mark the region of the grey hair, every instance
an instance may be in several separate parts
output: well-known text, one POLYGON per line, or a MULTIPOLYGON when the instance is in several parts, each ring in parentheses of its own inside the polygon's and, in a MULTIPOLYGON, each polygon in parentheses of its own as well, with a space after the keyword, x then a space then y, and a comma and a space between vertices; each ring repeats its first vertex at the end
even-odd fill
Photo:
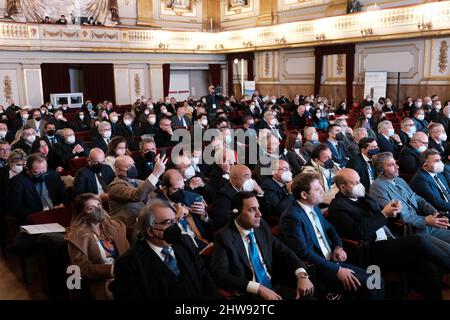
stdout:
POLYGON ((111 124, 110 123, 106 121, 102 121, 98 126, 98 130, 102 130, 104 126, 105 127, 107 126, 111 127, 111 124))
POLYGON ((403 118, 403 120, 401 122, 402 127, 406 122, 411 121, 412 121, 412 119, 408 117, 407 117, 403 118))
POLYGON ((361 133, 363 132, 367 133, 367 129, 363 127, 359 127, 361 128, 357 128, 353 130, 353 137, 355 137, 361 133))
POLYGON ((380 133, 385 129, 386 129, 388 124, 392 124, 391 121, 385 120, 381 122, 378 125, 377 130, 378 128, 378 133, 380 133))
POLYGON ((344 120, 346 123, 346 120, 344 119, 336 119, 334 123, 335 124, 340 126, 344 126, 343 125, 344 120))
POLYGON ((375 168, 379 173, 380 169, 383 169, 384 162, 389 159, 393 158, 393 154, 390 152, 382 152, 372 157, 372 162, 375 168))
POLYGON ((160 208, 170 208, 169 204, 163 200, 157 199, 151 199, 146 206, 142 208, 139 214, 137 221, 137 231, 142 237, 147 237, 147 230, 155 225, 155 209, 160 208))

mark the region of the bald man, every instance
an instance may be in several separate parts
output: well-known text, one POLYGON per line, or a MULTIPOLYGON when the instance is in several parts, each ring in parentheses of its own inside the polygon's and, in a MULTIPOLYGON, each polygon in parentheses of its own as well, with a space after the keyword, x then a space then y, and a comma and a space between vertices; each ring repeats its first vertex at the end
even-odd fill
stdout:
POLYGON ((252 191, 256 193, 261 208, 264 204, 264 211, 265 213, 264 193, 262 189, 254 179, 252 179, 252 174, 249 168, 245 165, 237 164, 231 168, 229 181, 220 189, 216 196, 213 209, 212 221, 214 229, 218 230, 229 222, 230 218, 231 202, 235 194, 241 191, 252 191))
POLYGON ((416 173, 421 167, 420 162, 420 154, 428 148, 428 144, 429 140, 427 134, 420 132, 416 132, 412 137, 408 145, 405 146, 401 151, 399 157, 399 169, 400 173, 412 175, 416 173))
POLYGON ((382 269, 387 269, 410 273, 422 281, 424 299, 442 299, 441 290, 441 281, 440 268, 450 269, 449 244, 428 234, 420 234, 402 237, 397 237, 389 227, 392 221, 403 209, 401 203, 393 200, 387 203, 383 209, 374 199, 369 196, 360 181, 358 173, 352 169, 342 169, 336 174, 335 183, 339 190, 329 207, 329 219, 341 237, 357 241, 363 241, 371 259, 365 263, 379 265, 382 269))
POLYGON ((115 176, 114 172, 110 166, 104 164, 105 155, 102 149, 98 148, 93 148, 90 152, 87 161, 88 165, 77 172, 75 177, 73 189, 73 198, 82 193, 93 193, 101 196, 107 193, 108 185, 114 180, 115 176))
POLYGON ((85 142, 80 139, 77 139, 73 130, 69 128, 65 128, 63 131, 63 138, 61 143, 56 144, 55 149, 55 153, 60 157, 64 164, 64 167, 67 168, 68 166, 68 161, 75 158, 82 157, 87 157, 89 153, 89 148, 85 142))
POLYGON ((155 159, 154 170, 144 181, 136 179, 138 173, 133 159, 129 156, 121 156, 117 157, 114 164, 116 176, 113 182, 108 186, 108 191, 110 215, 114 218, 123 220, 130 228, 134 227, 139 211, 146 205, 150 193, 154 191, 160 176, 164 173, 167 160, 165 156, 161 157, 158 154, 155 159))

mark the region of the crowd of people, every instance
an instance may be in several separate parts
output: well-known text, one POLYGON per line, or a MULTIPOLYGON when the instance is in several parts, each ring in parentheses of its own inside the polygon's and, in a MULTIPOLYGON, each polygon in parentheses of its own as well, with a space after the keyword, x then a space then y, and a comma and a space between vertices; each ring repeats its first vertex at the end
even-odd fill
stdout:
MULTIPOLYGON (((142 97, 131 106, 114 106, 110 100, 95 104, 88 100, 80 109, 71 109, 64 105, 56 108, 48 102, 38 108, 20 107, 9 101, 7 107, 0 106, 0 162, 1 232, 5 240, 7 220, 13 220, 17 227, 30 223, 29 217, 34 213, 66 207, 72 215, 72 223, 58 241, 64 244, 70 263, 79 267, 91 299, 168 299, 237 297, 245 299, 381 299, 394 296, 382 277, 389 273, 406 275, 412 287, 426 299, 442 299, 443 279, 450 267, 450 235, 448 214, 450 210, 450 146, 446 143, 449 137, 450 102, 441 103, 437 95, 414 99, 407 97, 402 105, 396 107, 388 97, 373 101, 369 95, 362 102, 332 106, 326 97, 297 95, 293 99, 255 94, 247 97, 223 96, 210 85, 208 95, 197 100, 191 98, 181 102, 169 97, 156 101, 142 97), (382 273, 371 287, 367 270, 368 265, 378 265, 382 273)), ((12 242, 13 247, 36 247, 36 238, 18 232, 12 242)))

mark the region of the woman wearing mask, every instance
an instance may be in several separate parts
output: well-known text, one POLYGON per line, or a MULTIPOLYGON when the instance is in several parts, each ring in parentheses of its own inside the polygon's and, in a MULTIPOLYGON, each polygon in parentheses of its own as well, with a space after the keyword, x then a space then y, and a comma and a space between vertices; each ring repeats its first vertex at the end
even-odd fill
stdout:
POLYGON ((72 264, 76 265, 80 268, 82 278, 86 280, 89 289, 90 297, 95 300, 99 300, 112 299, 112 295, 108 288, 108 284, 113 280, 114 262, 129 248, 129 244, 126 238, 126 228, 123 222, 111 219, 108 214, 103 208, 100 198, 96 195, 91 193, 85 193, 77 196, 73 204, 74 210, 74 214, 71 225, 65 237, 68 244, 68 252, 72 264))
POLYGON ((329 123, 328 119, 324 110, 324 105, 322 104, 320 104, 318 108, 316 108, 312 118, 314 127, 319 130, 327 130, 329 123))
POLYGON ((140 135, 149 134, 155 135, 158 130, 158 127, 156 119, 156 115, 153 111, 149 111, 149 112, 146 117, 145 122, 142 122, 140 128, 140 135))
POLYGON ((89 115, 85 112, 81 110, 82 111, 79 111, 73 123, 73 127, 76 132, 83 131, 87 131, 91 129, 90 122, 91 124, 91 119, 89 115))
POLYGON ((302 138, 301 133, 295 130, 294 131, 290 131, 286 141, 285 148, 285 154, 290 167, 292 168, 293 177, 302 171, 302 167, 310 160, 309 154, 303 149, 302 138))
POLYGON ((115 159, 119 156, 127 155, 130 156, 132 155, 128 149, 128 144, 126 138, 119 136, 112 138, 108 146, 108 151, 107 151, 105 160, 104 164, 110 165, 113 170, 115 169, 114 166, 115 159))
POLYGON ((31 149, 30 153, 38 153, 45 158, 46 158, 48 166, 48 169, 54 170, 57 172, 61 172, 64 170, 63 166, 63 162, 55 152, 51 149, 49 147, 46 141, 42 138, 37 137, 31 147, 31 149))

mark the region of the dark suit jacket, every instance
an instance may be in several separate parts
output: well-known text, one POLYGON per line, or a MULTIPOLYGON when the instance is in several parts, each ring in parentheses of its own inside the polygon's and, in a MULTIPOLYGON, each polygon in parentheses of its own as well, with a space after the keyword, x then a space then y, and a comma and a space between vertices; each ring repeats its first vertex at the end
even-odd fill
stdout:
MULTIPOLYGON (((10 181, 11 185, 8 198, 11 212, 15 217, 18 224, 26 224, 26 217, 30 214, 42 211, 43 209, 41 201, 33 181, 24 170, 24 171, 14 177, 10 181)), ((48 190, 48 194, 52 201, 54 206, 60 205, 62 203, 66 204, 68 199, 65 190, 64 185, 58 174, 50 169, 45 180, 45 184, 48 190)))
MULTIPOLYGON (((302 259, 313 263, 321 274, 328 279, 334 279, 339 268, 339 264, 325 259, 320 247, 314 228, 302 207, 294 200, 291 205, 284 212, 281 217, 279 225, 280 231, 280 239, 302 259)), ((315 205, 314 209, 319 218, 332 252, 337 247, 342 247, 342 242, 334 227, 324 218, 319 208, 315 205)))
POLYGON ((53 144, 50 139, 45 133, 42 137, 49 147, 49 148, 54 150, 55 149, 57 145, 61 143, 61 139, 59 135, 55 135, 54 137, 55 137, 57 141, 56 144, 53 144))
POLYGON ((378 146, 381 152, 391 152, 396 160, 397 158, 398 160, 399 154, 400 146, 392 142, 384 136, 380 134, 379 133, 377 140, 378 146))
POLYGON ((357 241, 374 241, 376 238, 376 231, 388 223, 388 221, 381 211, 382 207, 373 199, 367 195, 363 198, 359 198, 357 202, 351 200, 339 192, 331 202, 329 208, 329 220, 334 226, 340 235, 345 238, 357 241))
POLYGON ((158 131, 158 127, 156 124, 152 125, 146 121, 141 123, 140 130, 139 134, 143 135, 144 134, 154 134, 158 131))
POLYGON ((303 160, 301 159, 295 151, 289 151, 286 153, 286 157, 290 167, 294 176, 301 172, 302 169, 304 165, 309 162, 311 158, 308 152, 303 148, 301 148, 300 151, 301 156, 305 159, 303 160))
POLYGON ((244 109, 244 114, 245 116, 250 115, 254 117, 254 119, 260 119, 262 115, 261 116, 262 112, 261 109, 255 106, 252 113, 252 110, 249 108, 248 107, 244 109))
POLYGON ((358 157, 357 156, 361 154, 360 153, 359 144, 357 142, 353 141, 351 141, 348 147, 348 153, 350 158, 358 157))
POLYGON ((63 162, 65 166, 67 166, 69 160, 75 158, 76 156, 81 157, 87 157, 89 154, 90 149, 84 141, 76 139, 74 143, 70 145, 63 141, 58 145, 56 146, 55 151, 56 153, 60 158, 63 162), (74 154, 72 152, 73 148, 78 144, 84 149, 82 152, 74 154))
POLYGON ((306 125, 306 121, 307 119, 304 113, 301 117, 296 111, 291 118, 289 122, 292 125, 296 126, 296 128, 303 129, 306 125))
POLYGON ((106 154, 107 150, 108 150, 108 146, 102 136, 101 136, 97 134, 92 137, 92 148, 98 148, 102 149, 105 154, 106 154))
POLYGON ((332 158, 334 162, 339 163, 342 167, 346 167, 348 162, 348 158, 347 160, 348 154, 345 148, 342 143, 338 142, 337 147, 336 149, 333 144, 329 141, 327 139, 326 143, 330 149, 332 153, 332 158))
POLYGON ((135 166, 138 171, 138 179, 143 180, 144 180, 153 172, 153 168, 154 164, 150 162, 149 162, 141 156, 140 152, 137 156, 133 157, 133 158, 135 162, 135 166))
POLYGON ((14 139, 14 135, 12 131, 11 130, 7 130, 7 132, 5 138, 0 138, 0 141, 8 141, 6 142, 11 143, 14 139))
MULTIPOLYGON (((173 115, 171 119, 171 124, 173 128, 184 127, 183 123, 179 118, 177 115, 173 115)), ((186 123, 187 127, 191 126, 191 121, 187 115, 184 115, 183 117, 186 123)))
POLYGON ((29 155, 31 149, 31 145, 30 145, 21 138, 16 143, 12 144, 11 148, 12 150, 21 149, 28 155, 29 155))
MULTIPOLYGON (((441 192, 434 178, 427 172, 423 169, 420 169, 413 177, 410 182, 411 189, 424 199, 439 211, 450 211, 450 203, 446 201, 441 192)), ((438 173, 437 175, 439 179, 445 188, 444 192, 445 192, 447 199, 450 199, 450 188, 445 178, 443 173, 438 173)))
POLYGON ((150 247, 146 240, 140 239, 123 255, 116 261, 114 271, 114 281, 112 287, 112 291, 116 300, 156 300, 179 299, 196 299, 216 296, 216 289, 203 262, 198 253, 191 240, 188 236, 182 235, 181 241, 172 246, 181 275, 178 283, 172 273, 157 254, 150 247))
POLYGON ((445 142, 443 143, 438 143, 433 139, 430 136, 429 141, 428 148, 433 148, 437 150, 440 154, 442 159, 446 158, 444 156, 445 142))
POLYGON ((403 145, 404 146, 408 145, 410 141, 410 137, 402 130, 399 130, 398 134, 403 145))
POLYGON ((425 120, 420 121, 414 117, 412 119, 415 124, 417 132, 418 131, 422 131, 420 132, 428 133, 428 122, 425 120))
POLYGON ((175 141, 171 141, 172 137, 173 136, 169 134, 160 130, 157 130, 159 131, 155 134, 154 139, 157 147, 160 148, 173 146, 177 144, 179 142, 175 141))
POLYGON ((282 188, 273 178, 271 179, 266 179, 263 183, 261 187, 263 189, 267 207, 267 213, 271 216, 280 217, 286 208, 291 204, 293 200, 293 196, 287 192, 287 190, 282 188))
POLYGON ((444 127, 446 131, 448 137, 450 137, 450 128, 449 124, 450 124, 449 118, 447 118, 442 112, 440 113, 439 113, 435 120, 432 121, 436 123, 441 123, 444 127))
POLYGON ((231 205, 231 201, 237 192, 230 182, 228 181, 218 192, 215 200, 213 205, 213 209, 211 217, 212 219, 214 229, 217 230, 223 227, 229 222, 230 216, 231 205))
MULTIPOLYGON (((253 278, 253 274, 250 262, 247 255, 242 238, 235 224, 234 219, 216 233, 214 242, 215 248, 211 262, 211 274, 217 285, 221 288, 239 290, 245 292, 248 284, 253 278)), ((295 270, 299 268, 306 268, 303 262, 296 256, 294 252, 273 236, 266 222, 261 219, 261 223, 259 228, 254 229, 255 238, 268 272, 272 278, 271 282, 276 283, 277 279, 287 274, 295 275, 295 270), (277 275, 276 271, 280 272, 277 275)))
POLYGON ((10 169, 8 165, 4 167, 0 168, 0 203, 5 204, 1 206, 0 207, 0 221, 2 220, 1 216, 5 213, 7 212, 8 195, 10 187, 9 178, 9 169, 10 169))
MULTIPOLYGON (((360 181, 364 186, 367 193, 370 187, 370 179, 368 169, 369 164, 365 161, 361 153, 359 155, 355 157, 350 160, 347 167, 353 169, 358 173, 360 177, 360 181)), ((372 169, 376 176, 376 171, 374 167, 372 167, 372 169)))
POLYGON ((415 174, 420 168, 421 167, 420 162, 420 155, 413 147, 408 144, 401 150, 398 161, 399 165, 399 169, 400 173, 409 174, 415 174))
MULTIPOLYGON (((79 171, 76 174, 72 191, 73 197, 74 199, 78 195, 84 193, 91 193, 98 194, 98 190, 95 173, 89 166, 77 170, 79 171)), ((107 187, 112 182, 115 177, 115 173, 109 165, 102 164, 102 169, 100 174, 107 187)), ((108 190, 102 190, 106 193, 108 190)))

